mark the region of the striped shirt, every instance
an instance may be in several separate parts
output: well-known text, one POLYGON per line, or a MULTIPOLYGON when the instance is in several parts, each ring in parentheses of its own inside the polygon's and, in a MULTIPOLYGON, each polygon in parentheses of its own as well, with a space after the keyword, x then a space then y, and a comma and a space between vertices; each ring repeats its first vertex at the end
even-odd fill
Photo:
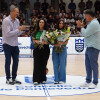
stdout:
POLYGON ((86 29, 84 28, 81 29, 81 32, 82 34, 85 38, 85 46, 88 47, 93 47, 99 50, 100 50, 100 25, 96 18, 94 19, 88 24, 86 29))
POLYGON ((7 44, 11 46, 18 46, 18 36, 23 32, 21 32, 18 30, 19 26, 19 21, 16 17, 14 21, 13 22, 10 15, 4 19, 2 24, 2 28, 3 40, 3 44, 7 44))

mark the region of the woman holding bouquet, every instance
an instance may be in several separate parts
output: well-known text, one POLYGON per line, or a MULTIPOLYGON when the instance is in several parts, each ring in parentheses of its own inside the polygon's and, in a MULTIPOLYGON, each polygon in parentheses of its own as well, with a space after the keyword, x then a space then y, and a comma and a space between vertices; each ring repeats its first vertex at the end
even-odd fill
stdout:
POLYGON ((47 29, 47 24, 45 20, 44 19, 40 19, 37 23, 37 27, 36 31, 33 35, 33 37, 34 47, 35 47, 33 52, 34 62, 33 78, 33 84, 36 85, 40 84, 41 83, 46 83, 46 67, 50 52, 49 45, 43 38, 43 36, 44 36, 47 29))
MULTIPOLYGON (((63 41, 58 41, 57 44, 54 45, 52 55, 53 64, 54 72, 55 79, 54 82, 55 80, 54 84, 59 84, 67 82, 66 81, 66 65, 67 51, 66 45, 68 42, 68 37, 65 41, 61 40, 63 41), (61 46, 62 51, 61 52, 57 52, 57 49, 60 48, 61 46)), ((65 30, 64 25, 64 21, 63 20, 59 20, 57 26, 57 30, 60 31, 61 31, 65 30)))

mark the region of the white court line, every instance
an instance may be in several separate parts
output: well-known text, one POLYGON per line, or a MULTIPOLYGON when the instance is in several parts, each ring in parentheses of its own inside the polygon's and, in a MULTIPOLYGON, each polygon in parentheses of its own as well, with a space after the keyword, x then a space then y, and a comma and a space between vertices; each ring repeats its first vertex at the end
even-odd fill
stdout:
POLYGON ((51 100, 50 97, 47 97, 47 100, 51 100))

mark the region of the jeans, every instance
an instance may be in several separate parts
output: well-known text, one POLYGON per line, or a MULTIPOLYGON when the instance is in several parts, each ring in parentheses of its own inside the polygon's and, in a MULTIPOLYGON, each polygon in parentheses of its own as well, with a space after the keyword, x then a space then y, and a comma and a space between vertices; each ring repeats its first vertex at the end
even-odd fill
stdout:
POLYGON ((53 47, 52 56, 53 64, 54 72, 55 80, 53 81, 57 82, 62 81, 62 82, 66 82, 66 64, 67 60, 66 62, 67 54, 67 50, 65 45, 63 48, 63 51, 60 53, 56 53, 55 51, 55 47, 53 47))
POLYGON ((6 79, 7 79, 11 78, 10 74, 10 70, 11 58, 11 56, 13 60, 12 71, 12 79, 15 79, 17 75, 18 64, 19 60, 19 50, 18 46, 14 46, 14 47, 7 44, 3 44, 3 46, 5 57, 5 67, 6 79))
POLYGON ((92 71, 93 73, 93 82, 96 86, 98 83, 98 60, 99 54, 99 50, 92 47, 87 47, 85 54, 85 62, 87 77, 86 78, 86 82, 89 83, 92 81, 92 71))

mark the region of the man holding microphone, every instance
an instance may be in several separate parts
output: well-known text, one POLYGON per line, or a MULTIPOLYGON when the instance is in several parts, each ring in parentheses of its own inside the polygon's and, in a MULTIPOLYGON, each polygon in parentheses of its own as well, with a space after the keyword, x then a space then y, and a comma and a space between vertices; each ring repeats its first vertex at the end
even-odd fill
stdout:
POLYGON ((85 54, 85 58, 86 74, 87 74, 85 83, 84 83, 79 86, 84 87, 88 87, 89 89, 93 89, 97 87, 98 81, 98 75, 99 77, 98 73, 99 75, 98 68, 98 61, 100 49, 100 25, 98 21, 95 17, 95 16, 94 12, 90 10, 86 10, 84 13, 86 20, 87 24, 86 28, 84 28, 84 24, 80 21, 76 21, 78 27, 81 27, 81 32, 84 37, 85 41, 86 50, 85 54), (93 74, 93 82, 92 79, 92 72, 93 74))

